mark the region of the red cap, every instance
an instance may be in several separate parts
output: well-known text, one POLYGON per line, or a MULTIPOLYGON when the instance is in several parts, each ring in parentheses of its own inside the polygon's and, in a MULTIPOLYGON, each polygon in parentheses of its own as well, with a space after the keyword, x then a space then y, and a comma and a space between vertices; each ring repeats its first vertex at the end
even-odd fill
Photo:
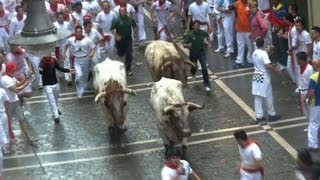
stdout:
POLYGON ((5 73, 6 75, 10 74, 16 70, 16 64, 12 62, 8 61, 10 62, 6 62, 6 69, 5 73))

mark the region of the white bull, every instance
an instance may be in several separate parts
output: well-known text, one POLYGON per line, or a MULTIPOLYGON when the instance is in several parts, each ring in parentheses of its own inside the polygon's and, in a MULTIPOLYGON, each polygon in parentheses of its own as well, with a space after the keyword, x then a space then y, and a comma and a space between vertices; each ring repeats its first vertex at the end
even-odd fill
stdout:
POLYGON ((135 93, 132 89, 128 89, 127 86, 125 67, 123 63, 118 61, 114 61, 108 58, 106 60, 96 65, 94 69, 94 86, 96 93, 95 102, 99 101, 106 116, 109 125, 109 129, 112 133, 114 129, 115 130, 126 130, 125 124, 127 112, 128 111, 127 94, 135 95, 135 93))
POLYGON ((167 153, 168 149, 177 144, 182 144, 182 149, 184 154, 186 147, 186 141, 188 136, 191 136, 191 132, 189 126, 189 113, 196 109, 203 108, 203 106, 190 102, 185 102, 182 92, 183 86, 180 81, 163 77, 160 81, 156 82, 153 86, 151 92, 150 102, 156 118, 158 130, 158 132, 162 139, 167 153))

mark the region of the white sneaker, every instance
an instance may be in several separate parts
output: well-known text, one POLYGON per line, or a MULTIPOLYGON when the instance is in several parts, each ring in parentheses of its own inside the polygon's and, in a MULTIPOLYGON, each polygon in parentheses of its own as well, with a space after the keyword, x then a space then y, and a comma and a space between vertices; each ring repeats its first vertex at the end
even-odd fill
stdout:
POLYGON ((300 93, 299 92, 299 88, 296 88, 295 91, 296 94, 300 93))
POLYGON ((205 89, 207 92, 212 90, 211 89, 211 88, 207 86, 206 85, 205 89))
POLYGON ((306 128, 305 127, 304 132, 308 132, 308 128, 306 128))
POLYGON ((230 53, 228 51, 224 56, 224 58, 226 58, 230 57, 230 53))
POLYGON ((24 116, 30 116, 32 114, 30 112, 26 110, 25 112, 24 110, 24 116))
POLYGON ((194 75, 192 75, 192 81, 195 81, 196 80, 196 76, 194 75))
POLYGON ((224 52, 224 49, 219 48, 214 51, 216 53, 220 53, 224 52))

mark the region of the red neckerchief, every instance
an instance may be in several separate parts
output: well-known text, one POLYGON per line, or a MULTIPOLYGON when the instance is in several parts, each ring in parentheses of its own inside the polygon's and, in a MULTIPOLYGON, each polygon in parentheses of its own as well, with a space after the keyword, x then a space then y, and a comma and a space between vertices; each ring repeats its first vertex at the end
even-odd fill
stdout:
POLYGON ((75 36, 75 41, 80 41, 86 37, 83 35, 82 35, 79 37, 75 36))
POLYGON ((103 40, 108 42, 109 41, 111 40, 111 36, 109 35, 104 35, 103 40))
POLYGON ((257 144, 259 147, 261 144, 261 143, 257 141, 252 139, 248 139, 244 144, 245 145, 241 148, 246 148, 250 145, 253 144, 257 144))
POLYGON ((43 57, 44 63, 49 64, 54 64, 55 63, 55 59, 50 56, 45 56, 47 57, 43 57))
POLYGON ((161 3, 162 2, 158 1, 159 8, 160 7, 165 3, 165 1, 161 3))
POLYGON ((4 9, 0 10, 0 15, 1 19, 5 14, 5 11, 3 10, 4 9))
POLYGON ((18 48, 18 50, 16 51, 12 51, 10 52, 14 55, 19 55, 23 54, 22 48, 18 48))
POLYGON ((69 21, 70 20, 70 16, 69 13, 65 13, 67 14, 63 14, 64 21, 69 21))
POLYGON ((164 165, 172 169, 177 169, 178 166, 177 166, 170 162, 168 162, 164 165))
POLYGON ((302 75, 304 72, 308 64, 308 62, 303 62, 300 66, 300 74, 302 75))
POLYGON ((23 19, 23 15, 17 15, 16 17, 18 21, 21 21, 23 19))
POLYGON ((58 7, 58 3, 52 4, 54 3, 50 3, 50 8, 52 11, 57 12, 58 7))

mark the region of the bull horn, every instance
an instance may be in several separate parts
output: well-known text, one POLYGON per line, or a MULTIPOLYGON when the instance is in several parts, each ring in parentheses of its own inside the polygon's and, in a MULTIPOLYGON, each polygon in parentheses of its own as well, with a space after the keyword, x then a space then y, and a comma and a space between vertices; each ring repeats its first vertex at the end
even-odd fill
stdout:
POLYGON ((175 105, 170 105, 166 106, 163 110, 163 111, 165 114, 174 109, 175 105))
POLYGON ((192 102, 188 102, 186 103, 188 106, 189 111, 191 111, 197 109, 203 109, 205 105, 203 104, 202 106, 192 102))
POLYGON ((197 68, 197 66, 194 62, 193 64, 190 60, 185 60, 184 63, 192 66, 195 68, 197 68))
POLYGON ((98 102, 100 98, 106 95, 106 92, 104 91, 102 92, 100 92, 95 98, 95 102, 98 102))
POLYGON ((132 89, 127 88, 123 88, 122 90, 124 94, 125 93, 130 94, 136 96, 137 95, 135 91, 132 89))

